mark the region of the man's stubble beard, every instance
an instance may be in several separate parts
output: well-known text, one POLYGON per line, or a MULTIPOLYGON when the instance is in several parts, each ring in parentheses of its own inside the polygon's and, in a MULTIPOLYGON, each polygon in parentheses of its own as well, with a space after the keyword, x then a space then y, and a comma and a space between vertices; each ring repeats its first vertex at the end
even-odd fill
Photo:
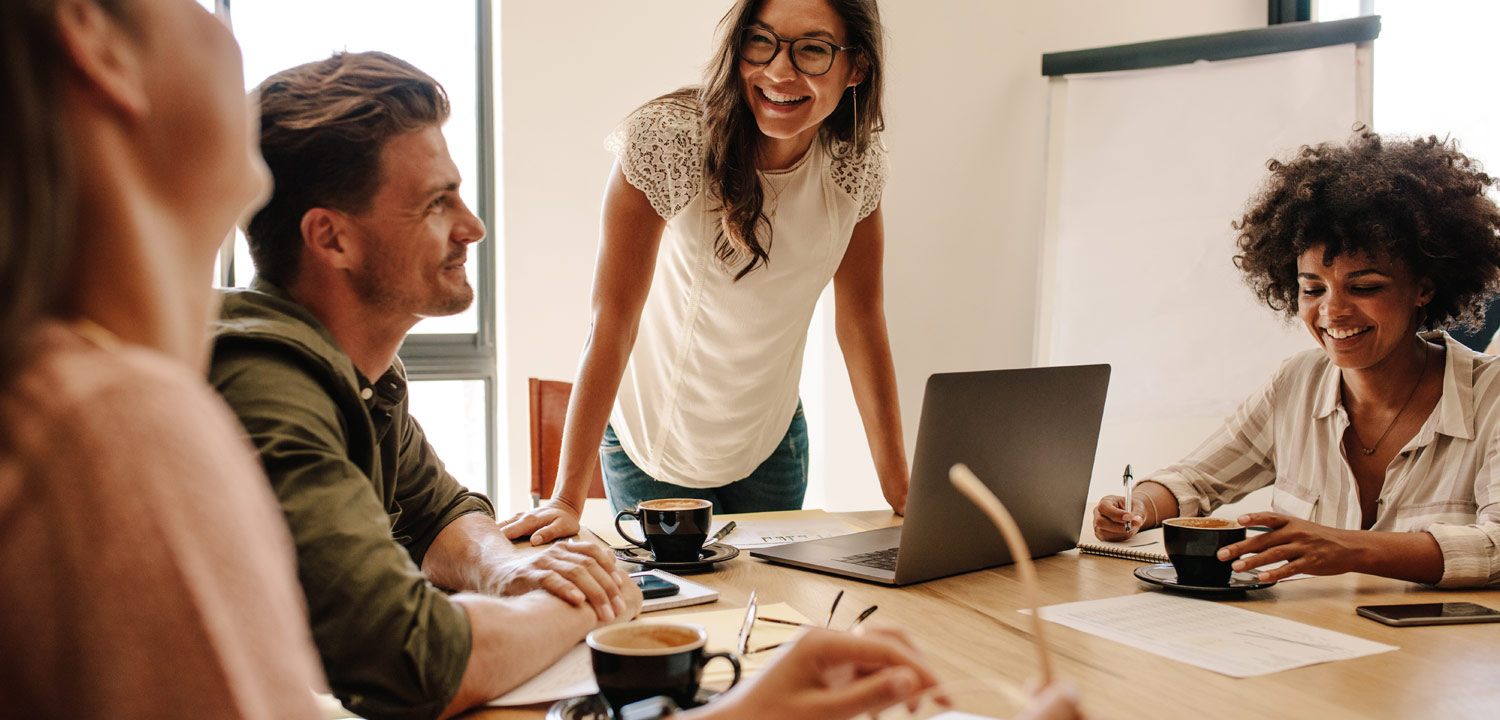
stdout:
MULTIPOLYGON (((468 309, 474 301, 475 293, 466 275, 460 287, 435 299, 427 298, 398 290, 400 268, 392 268, 377 261, 367 260, 355 279, 355 290, 359 297, 368 305, 391 313, 417 315, 423 317, 438 317, 455 315, 468 309)), ((424 287, 445 290, 445 285, 440 281, 434 281, 424 287)))

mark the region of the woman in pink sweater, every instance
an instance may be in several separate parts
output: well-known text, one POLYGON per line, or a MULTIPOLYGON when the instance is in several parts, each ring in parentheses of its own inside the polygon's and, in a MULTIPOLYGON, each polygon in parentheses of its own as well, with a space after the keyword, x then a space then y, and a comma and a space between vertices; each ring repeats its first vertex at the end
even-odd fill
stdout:
POLYGON ((0 4, 0 108, 0 157, 6 158, 0 190, 0 609, 0 714, 8 717, 211 718, 317 718, 311 688, 320 681, 294 574, 290 540, 254 457, 231 414, 202 380, 215 250, 242 210, 266 191, 266 172, 252 144, 238 49, 227 29, 192 0, 6 0, 0 4))

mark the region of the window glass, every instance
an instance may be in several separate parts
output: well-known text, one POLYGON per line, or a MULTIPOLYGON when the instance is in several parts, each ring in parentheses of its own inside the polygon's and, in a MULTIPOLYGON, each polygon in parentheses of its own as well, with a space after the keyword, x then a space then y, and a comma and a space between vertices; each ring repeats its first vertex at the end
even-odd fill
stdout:
MULTIPOLYGON (((476 187, 478 171, 476 8, 473 0, 257 0, 233 4, 232 24, 243 51, 247 89, 253 88, 271 74, 299 64, 327 57, 337 51, 384 51, 407 61, 439 80, 449 94, 452 112, 444 132, 450 151, 462 175, 461 197, 478 214, 476 187)), ((473 306, 456 316, 425 319, 414 328, 413 333, 477 333, 477 309, 473 306)), ((246 285, 253 271, 241 237, 237 239, 235 284, 246 285)), ((478 289, 477 247, 471 247, 467 269, 471 285, 478 289)))
POLYGON ((1500 167, 1500 94, 1490 92, 1478 78, 1485 77, 1494 63, 1494 39, 1500 24, 1500 3, 1465 0, 1378 0, 1374 9, 1382 18, 1382 31, 1374 46, 1374 127, 1381 133, 1451 136, 1460 139, 1462 151, 1485 162, 1490 168, 1500 167))
POLYGON ((494 496, 485 483, 488 476, 487 461, 486 389, 484 380, 414 380, 409 383, 409 410, 421 425, 429 441, 451 474, 469 489, 494 496))

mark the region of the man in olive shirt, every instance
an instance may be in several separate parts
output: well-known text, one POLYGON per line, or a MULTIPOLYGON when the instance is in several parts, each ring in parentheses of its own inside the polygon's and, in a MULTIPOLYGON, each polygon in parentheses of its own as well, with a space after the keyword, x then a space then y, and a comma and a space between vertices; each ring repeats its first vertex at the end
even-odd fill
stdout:
POLYGON ((210 380, 236 412, 257 449, 291 530, 314 637, 332 689, 350 709, 372 719, 446 717, 503 693, 543 669, 598 625, 638 613, 640 592, 602 547, 586 542, 560 543, 540 553, 518 557, 497 527, 489 500, 466 490, 446 471, 408 410, 406 376, 396 353, 408 330, 423 317, 460 312, 474 300, 464 270, 468 247, 484 237, 484 227, 458 197, 459 177, 440 130, 449 113, 446 95, 435 81, 407 63, 380 53, 342 54, 275 74, 259 88, 262 151, 275 179, 274 196, 247 224, 257 277, 249 289, 226 292, 216 335, 210 380))

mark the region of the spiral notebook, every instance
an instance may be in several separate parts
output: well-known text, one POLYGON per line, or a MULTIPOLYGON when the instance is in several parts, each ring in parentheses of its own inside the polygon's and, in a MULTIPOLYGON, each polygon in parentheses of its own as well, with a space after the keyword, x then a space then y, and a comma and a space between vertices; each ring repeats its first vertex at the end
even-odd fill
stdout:
MULTIPOLYGON (((1142 532, 1123 542, 1111 542, 1099 540, 1093 535, 1091 523, 1085 525, 1080 534, 1080 540, 1077 547, 1082 553, 1154 563, 1164 563, 1169 561, 1164 544, 1161 527, 1142 532)), ((1247 528, 1247 537, 1253 537, 1264 532, 1266 528, 1258 527, 1247 528)))
POLYGON ((1159 527, 1140 533, 1124 542, 1110 542, 1099 540, 1093 535, 1091 528, 1085 525, 1077 548, 1083 553, 1154 563, 1163 563, 1169 561, 1163 544, 1162 531, 1159 527))

